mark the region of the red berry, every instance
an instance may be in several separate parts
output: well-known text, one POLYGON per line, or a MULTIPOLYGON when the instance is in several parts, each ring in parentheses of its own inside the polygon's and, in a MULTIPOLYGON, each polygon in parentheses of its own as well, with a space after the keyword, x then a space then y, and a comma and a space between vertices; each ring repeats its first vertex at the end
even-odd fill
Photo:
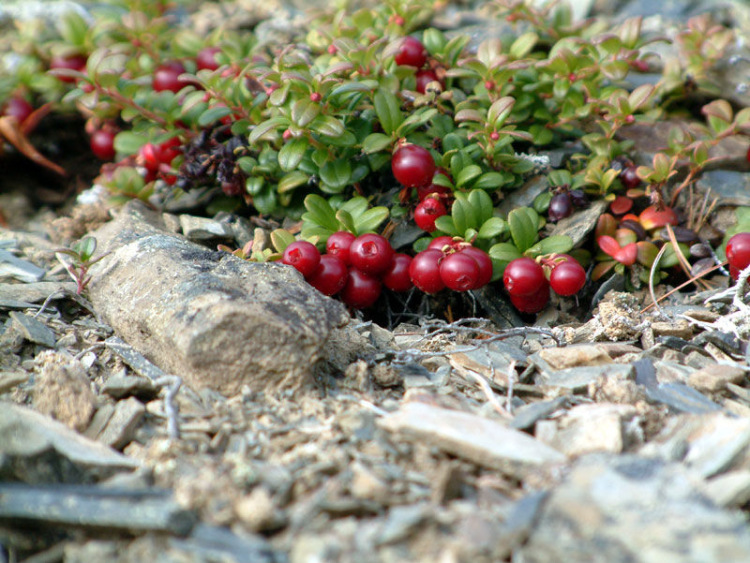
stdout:
POLYGON ((452 237, 447 235, 443 235, 435 238, 429 243, 427 249, 433 249, 441 251, 447 246, 452 246, 454 241, 452 237))
POLYGON ((568 193, 558 193, 551 198, 548 210, 548 217, 551 222, 555 222, 571 215, 573 211, 573 206, 572 201, 568 193))
POLYGON ((443 289, 445 285, 440 275, 439 268, 439 264, 444 255, 440 250, 428 249, 417 254, 412 261, 409 268, 409 274, 412 281, 417 288, 426 293, 436 293, 443 289))
POLYGON ((382 285, 380 280, 361 271, 356 268, 350 268, 348 274, 348 279, 340 295, 342 301, 349 306, 358 309, 363 309, 372 306, 378 298, 382 289, 382 285))
POLYGON ((476 285, 473 289, 479 289, 485 286, 491 281, 493 273, 493 264, 488 254, 480 249, 472 246, 468 246, 461 249, 459 252, 471 256, 477 263, 479 267, 479 277, 476 285))
POLYGON ((328 254, 338 256, 345 264, 349 265, 350 249, 351 244, 356 239, 355 235, 347 231, 338 231, 329 236, 326 243, 326 250, 328 254))
POLYGON ((426 93, 427 85, 432 82, 440 82, 437 75, 433 70, 429 69, 425 69, 416 72, 416 91, 423 94, 426 93))
POLYGON ((159 145, 160 156, 161 162, 169 164, 178 156, 182 153, 179 149, 181 142, 179 137, 173 137, 159 145))
POLYGON ((634 189, 640 184, 641 180, 638 176, 636 172, 637 168, 633 165, 627 167, 622 170, 619 177, 623 185, 626 189, 634 189))
POLYGON ((517 296, 511 295, 510 299, 513 305, 520 311, 526 313, 535 314, 541 311, 546 306, 549 301, 549 284, 545 278, 543 283, 533 294, 522 296, 517 296))
POLYGON ((20 97, 16 96, 7 100, 7 101, 0 109, 0 115, 13 117, 20 123, 24 122, 33 112, 34 108, 28 101, 20 97))
POLYGON ((392 170, 396 180, 406 187, 415 187, 424 186, 430 184, 435 173, 436 169, 435 163, 433 158, 429 151, 421 146, 411 144, 402 146, 394 152, 392 160, 392 170))
POLYGON ((733 281, 737 281, 739 277, 740 273, 740 270, 739 270, 730 264, 729 266, 729 270, 730 276, 733 281))
POLYGON ((572 259, 556 264, 550 274, 550 278, 549 282, 552 289, 558 294, 564 296, 570 296, 579 292, 585 284, 586 280, 586 274, 584 268, 576 261, 572 259))
POLYGON ((394 255, 390 266, 383 276, 382 281, 385 287, 393 291, 402 292, 407 291, 413 287, 411 279, 409 275, 409 268, 412 261, 411 257, 405 254, 398 253, 394 255))
POLYGON ((90 138, 90 146, 92 151, 97 158, 108 161, 114 159, 115 155, 114 143, 115 133, 108 129, 100 129, 93 132, 90 138))
POLYGON ((430 184, 430 185, 417 188, 417 197, 419 201, 425 200, 428 196, 432 194, 436 194, 441 197, 446 197, 452 195, 452 190, 448 187, 435 184, 430 184))
POLYGON ((342 260, 336 256, 327 254, 320 256, 319 264, 313 275, 308 278, 307 282, 325 295, 331 296, 342 290, 346 283, 348 276, 348 271, 346 266, 342 260))
POLYGON ((407 36, 402 40, 399 50, 394 59, 397 65, 402 65, 411 66, 419 68, 425 64, 427 57, 427 53, 424 46, 420 41, 413 37, 407 36))
MULTIPOLYGON (((86 69, 87 57, 84 55, 77 54, 73 55, 61 56, 62 55, 53 56, 50 62, 50 69, 54 70, 61 69, 82 72, 86 69)), ((72 83, 76 81, 75 78, 67 76, 58 76, 58 79, 63 82, 72 83)))
POLYGON ((536 293, 543 284, 547 284, 543 269, 537 262, 530 258, 526 257, 511 260, 504 271, 503 282, 506 289, 511 296, 527 296, 536 293))
POLYGON ((198 70, 217 70, 220 66, 216 59, 216 55, 222 51, 219 47, 214 46, 212 47, 205 47, 199 51, 196 57, 196 65, 198 70))
POLYGON ((158 171, 159 165, 161 162, 161 149, 156 145, 152 143, 147 143, 139 149, 139 154, 143 161, 143 166, 150 172, 154 172, 158 171))
POLYGON ((480 277, 480 271, 478 263, 469 255, 461 252, 457 252, 449 255, 440 262, 439 269, 440 276, 444 284, 449 288, 456 291, 467 291, 476 287, 480 277))
POLYGON ((365 273, 376 276, 384 272, 390 267, 394 251, 387 239, 380 235, 369 233, 358 236, 352 243, 349 249, 349 258, 350 264, 365 273))
POLYGON ((287 246, 283 253, 282 259, 282 263, 290 265, 299 271, 306 279, 311 277, 316 271, 321 261, 321 255, 315 246, 311 243, 307 241, 295 241, 287 246))
POLYGON ((437 198, 430 197, 425 199, 417 205, 414 214, 414 219, 417 226, 421 229, 428 232, 432 232, 436 230, 435 222, 437 218, 447 214, 447 210, 444 204, 437 198))
POLYGON ((154 69, 152 87, 155 92, 167 91, 178 92, 187 85, 186 81, 180 79, 180 75, 185 74, 185 69, 181 62, 176 61, 172 61, 163 64, 154 69))
POLYGON ((309 95, 309 99, 313 102, 320 102, 322 98, 321 94, 317 92, 313 92, 309 95))
POLYGON ((750 265, 750 232, 738 233, 731 237, 727 243, 726 250, 727 259, 730 265, 740 271, 742 271, 750 265))

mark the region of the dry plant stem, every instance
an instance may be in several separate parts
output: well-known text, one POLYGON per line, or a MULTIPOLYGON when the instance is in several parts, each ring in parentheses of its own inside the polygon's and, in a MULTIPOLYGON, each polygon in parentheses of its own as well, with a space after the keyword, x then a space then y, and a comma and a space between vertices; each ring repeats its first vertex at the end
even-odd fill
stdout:
POLYGON ((495 411, 505 418, 512 418, 512 415, 504 408, 500 404, 485 378, 478 374, 468 369, 463 371, 463 373, 470 377, 475 382, 476 382, 495 411))
POLYGON ((42 314, 46 309, 51 301, 56 298, 63 297, 69 297, 94 316, 98 324, 105 324, 94 309, 92 304, 80 294, 65 289, 54 292, 49 295, 40 308, 35 314, 34 317, 35 318, 42 314))
MULTIPOLYGON (((690 264, 682 253, 680 249, 672 228, 670 225, 666 225, 667 230, 670 241, 675 252, 678 257, 678 259, 683 270, 688 277, 691 276, 690 264)), ((702 285, 704 289, 710 289, 710 285, 706 281, 701 278, 697 280, 697 282, 702 285)))
MULTIPOLYGON (((512 360, 509 364, 507 374, 508 384, 506 400, 506 407, 509 414, 512 415, 513 413, 513 409, 512 402, 514 390, 514 384, 516 380, 517 376, 516 371, 516 361, 512 360)), ((494 367, 493 370, 494 373, 494 367)))
POLYGON ((732 304, 739 310, 746 314, 750 312, 750 307, 744 301, 748 286, 748 279, 750 276, 750 266, 743 269, 738 277, 735 288, 735 292, 732 304))
MULTIPOLYGON (((640 311, 640 314, 643 314, 653 307, 658 306, 657 303, 692 283, 694 283, 697 278, 705 276, 715 271, 723 269, 727 262, 723 262, 709 269, 702 272, 697 276, 693 276, 688 280, 680 285, 671 290, 658 299, 655 299, 653 303, 647 306, 640 311)), ((652 292, 652 300, 655 296, 652 292)))
POLYGON ((668 317, 661 308, 658 304, 654 289, 654 279, 655 273, 658 268, 658 264, 663 256, 667 249, 666 243, 660 250, 653 262, 652 266, 649 273, 649 292, 652 299, 652 305, 656 307, 659 315, 665 318, 669 318, 668 317))
POLYGON ((169 439, 176 440, 180 438, 179 419, 179 410, 176 401, 176 397, 182 385, 182 380, 179 376, 171 375, 165 375, 154 380, 154 384, 165 389, 165 411, 167 418, 167 428, 169 439))

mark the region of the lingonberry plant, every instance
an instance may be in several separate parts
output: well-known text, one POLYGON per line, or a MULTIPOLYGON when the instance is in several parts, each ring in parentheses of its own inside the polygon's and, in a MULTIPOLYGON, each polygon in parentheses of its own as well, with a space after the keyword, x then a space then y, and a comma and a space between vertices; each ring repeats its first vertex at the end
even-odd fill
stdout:
POLYGON ((119 202, 136 197, 158 208, 186 191, 196 193, 208 213, 224 210, 302 222, 297 238, 276 231, 274 249, 243 248, 235 254, 255 261, 280 260, 298 268, 312 285, 354 307, 372 306, 382 289, 405 292, 413 285, 426 293, 473 290, 505 278, 512 302, 523 312, 536 313, 547 305, 551 290, 566 297, 584 288, 583 266, 562 256, 573 251, 573 239, 549 233, 594 200, 605 199, 610 213, 601 214, 592 242, 593 281, 611 273, 628 275, 628 284, 645 283, 663 246, 655 277, 657 282, 688 262, 699 232, 684 209, 684 193, 714 160, 711 150, 726 138, 750 131, 750 108, 736 111, 714 91, 708 71, 732 43, 732 32, 704 16, 692 19, 676 37, 681 56, 665 62, 661 78, 628 88, 627 75, 650 69, 655 55, 643 47, 660 38, 643 35, 638 17, 609 28, 596 19, 575 22, 564 2, 539 8, 529 1, 495 0, 488 8, 519 28, 514 40, 487 39, 474 46, 468 34, 447 34, 428 25, 438 5, 429 0, 388 1, 351 12, 341 8, 322 15, 287 45, 262 44, 252 32, 217 31, 203 36, 180 23, 170 1, 111 0, 117 7, 93 5, 88 20, 72 10, 63 17, 57 32, 48 31, 41 37, 19 30, 13 69, 0 68, 0 139, 56 173, 63 170, 37 152, 28 136, 49 111, 81 113, 95 155, 105 162, 97 179, 119 202), (627 129, 661 120, 685 104, 696 89, 707 102, 701 110, 706 125, 671 133, 669 145, 644 166, 636 166, 627 129), (527 205, 502 215, 499 203, 533 176, 545 174, 550 188, 527 205), (577 147, 554 171, 537 153, 563 145, 577 147), (391 234, 414 221, 423 236, 392 249, 391 234), (518 280, 533 269, 536 280, 520 294, 518 280))

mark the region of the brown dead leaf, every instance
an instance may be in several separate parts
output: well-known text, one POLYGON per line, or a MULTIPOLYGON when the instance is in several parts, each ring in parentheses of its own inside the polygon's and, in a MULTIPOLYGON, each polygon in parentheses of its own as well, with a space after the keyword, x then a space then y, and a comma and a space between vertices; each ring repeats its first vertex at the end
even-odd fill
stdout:
POLYGON ((46 158, 45 156, 38 152, 23 131, 21 126, 14 117, 4 116, 0 118, 0 136, 9 142, 20 152, 34 162, 49 169, 62 176, 68 175, 63 168, 46 158))

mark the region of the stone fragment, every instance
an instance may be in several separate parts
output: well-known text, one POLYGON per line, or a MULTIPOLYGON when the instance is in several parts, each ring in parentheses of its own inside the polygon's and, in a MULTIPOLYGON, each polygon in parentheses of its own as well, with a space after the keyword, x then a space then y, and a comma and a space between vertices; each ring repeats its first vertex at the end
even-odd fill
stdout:
POLYGON ((89 292, 94 307, 122 338, 166 372, 180 375, 194 388, 207 387, 228 395, 238 393, 244 384, 257 391, 299 387, 311 381, 310 373, 321 352, 331 330, 349 320, 341 303, 324 296, 308 285, 296 271, 282 264, 246 262, 226 253, 210 251, 178 237, 164 233, 158 216, 134 201, 126 205, 115 220, 94 233, 103 250, 112 252, 93 267, 89 292))
POLYGON ((274 504, 272 496, 266 488, 261 486, 256 486, 249 494, 238 499, 234 506, 234 511, 238 518, 250 531, 257 532, 271 531, 280 527, 285 522, 285 518, 279 508, 274 504))
POLYGON ((741 207, 746 206, 750 206, 750 180, 747 173, 738 171, 728 170, 712 170, 703 173, 697 183, 697 187, 703 192, 709 190, 713 198, 717 198, 717 205, 722 206, 741 207))
POLYGON ((551 236, 561 235, 568 236, 573 240, 573 247, 575 248, 582 244, 586 238, 595 227, 599 217, 606 209, 608 205, 607 201, 601 199, 591 203, 588 207, 575 213, 570 216, 559 221, 555 226, 550 235, 551 236))
POLYGON ((745 370, 739 367, 733 366, 721 365, 713 363, 690 374, 687 383, 698 391, 707 392, 719 392, 725 390, 728 383, 739 384, 745 379, 745 370))
POLYGON ((750 470, 744 469, 725 473, 707 481, 704 487, 704 493, 718 506, 723 507, 740 508, 746 505, 750 500, 750 470))
POLYGON ((53 300, 63 298, 65 291, 74 292, 76 287, 75 282, 39 282, 35 283, 19 284, 0 283, 0 307, 11 307, 3 304, 8 303, 41 303, 51 296, 53 296, 53 300))
POLYGON ((27 283, 39 282, 45 275, 45 270, 25 260, 19 258, 7 250, 0 249, 0 278, 13 278, 19 281, 27 283))
POLYGON ((416 532, 432 515, 432 509, 428 504, 418 504, 394 507, 389 511, 388 515, 379 532, 376 543, 380 545, 393 543, 404 540, 416 532))
POLYGON ((595 344, 583 344, 556 348, 546 348, 538 352, 539 356, 548 363, 552 370, 560 370, 573 367, 582 366, 599 366, 613 363, 612 359, 602 347, 595 344))
POLYGON ((61 423, 30 409, 10 403, 1 403, 0 408, 0 480, 21 481, 32 484, 58 482, 82 483, 95 481, 110 476, 118 471, 135 469, 140 465, 138 461, 127 457, 99 443, 81 436, 61 423))
POLYGON ((399 410, 384 417, 377 422, 381 427, 410 439, 425 443, 480 465, 496 469, 520 479, 531 469, 547 464, 563 463, 566 458, 562 454, 522 432, 507 427, 497 422, 468 413, 450 410, 419 402, 409 402, 402 405, 399 410))
POLYGON ((487 378, 500 386, 507 387, 508 383, 508 376, 511 365, 522 368, 527 365, 527 355, 519 346, 510 342, 496 341, 470 351, 451 354, 449 360, 452 366, 457 369, 469 369, 487 378))
POLYGON ((687 439, 688 451, 684 460, 688 467, 704 478, 711 477, 729 470, 742 455, 746 455, 750 444, 750 419, 729 417, 723 414, 718 413, 713 415, 700 417, 701 424, 698 429, 690 434, 687 439))
POLYGON ((106 426, 97 439, 101 442, 113 448, 121 450, 132 441, 136 428, 143 418, 146 409, 142 403, 133 397, 117 402, 114 411, 106 426))
POLYGON ((579 459, 560 485, 552 489, 543 506, 527 541, 514 555, 528 563, 546 563, 552 561, 626 563, 703 563, 716 561, 739 563, 750 560, 750 531, 741 512, 723 510, 708 502, 696 487, 694 480, 686 469, 679 464, 630 455, 590 454, 579 459))
POLYGON ((29 374, 24 371, 19 371, 13 372, 7 371, 9 372, 0 372, 0 394, 6 393, 15 387, 26 382, 29 378, 29 374))
POLYGON ((360 462, 356 461, 350 466, 353 474, 351 482, 349 486, 351 494, 356 498, 375 501, 383 504, 388 499, 390 492, 388 485, 370 469, 360 462))
POLYGON ((519 430, 531 429, 537 421, 545 418, 567 404, 567 397, 559 397, 554 399, 545 401, 534 401, 515 411, 515 415, 509 426, 519 430))
POLYGON ((116 407, 108 402, 97 409, 88 427, 83 433, 85 436, 94 440, 99 436, 106 426, 113 415, 116 407))
POLYGON ((693 334, 693 326, 684 320, 678 320, 673 322, 657 321, 651 323, 650 327, 653 331, 655 337, 664 336, 671 336, 684 339, 686 340, 691 338, 693 334))
POLYGON ((45 351, 37 356, 36 361, 39 371, 39 375, 34 386, 34 406, 38 411, 55 419, 75 430, 82 432, 87 426, 96 408, 96 397, 91 389, 91 384, 84 368, 80 362, 60 353, 53 351, 45 351))
POLYGON ((150 379, 144 377, 128 375, 121 372, 111 375, 102 387, 102 392, 107 394, 116 399, 134 395, 140 397, 153 398, 158 392, 153 383, 150 379))
POLYGON ((208 218, 184 214, 179 216, 180 224, 182 232, 189 240, 196 241, 201 241, 210 240, 218 238, 223 239, 229 239, 233 238, 233 232, 230 226, 224 223, 208 218))
POLYGON ((600 403, 579 405, 567 411, 565 415, 557 420, 557 430, 551 441, 543 440, 547 444, 571 457, 576 457, 587 453, 600 452, 622 453, 627 443, 627 438, 624 425, 636 415, 636 408, 630 405, 600 403))
POLYGON ((537 385, 541 385, 551 389, 559 388, 567 390, 571 392, 580 392, 588 389, 589 386, 602 378, 616 378, 620 380, 632 378, 633 367, 629 365, 617 364, 608 364, 606 365, 596 366, 578 367, 543 373, 536 378, 537 385))
POLYGON ((13 319, 15 325, 20 331, 24 338, 29 341, 50 348, 54 348, 56 343, 56 337, 54 332, 45 324, 30 316, 13 310, 10 314, 11 319, 13 319))

